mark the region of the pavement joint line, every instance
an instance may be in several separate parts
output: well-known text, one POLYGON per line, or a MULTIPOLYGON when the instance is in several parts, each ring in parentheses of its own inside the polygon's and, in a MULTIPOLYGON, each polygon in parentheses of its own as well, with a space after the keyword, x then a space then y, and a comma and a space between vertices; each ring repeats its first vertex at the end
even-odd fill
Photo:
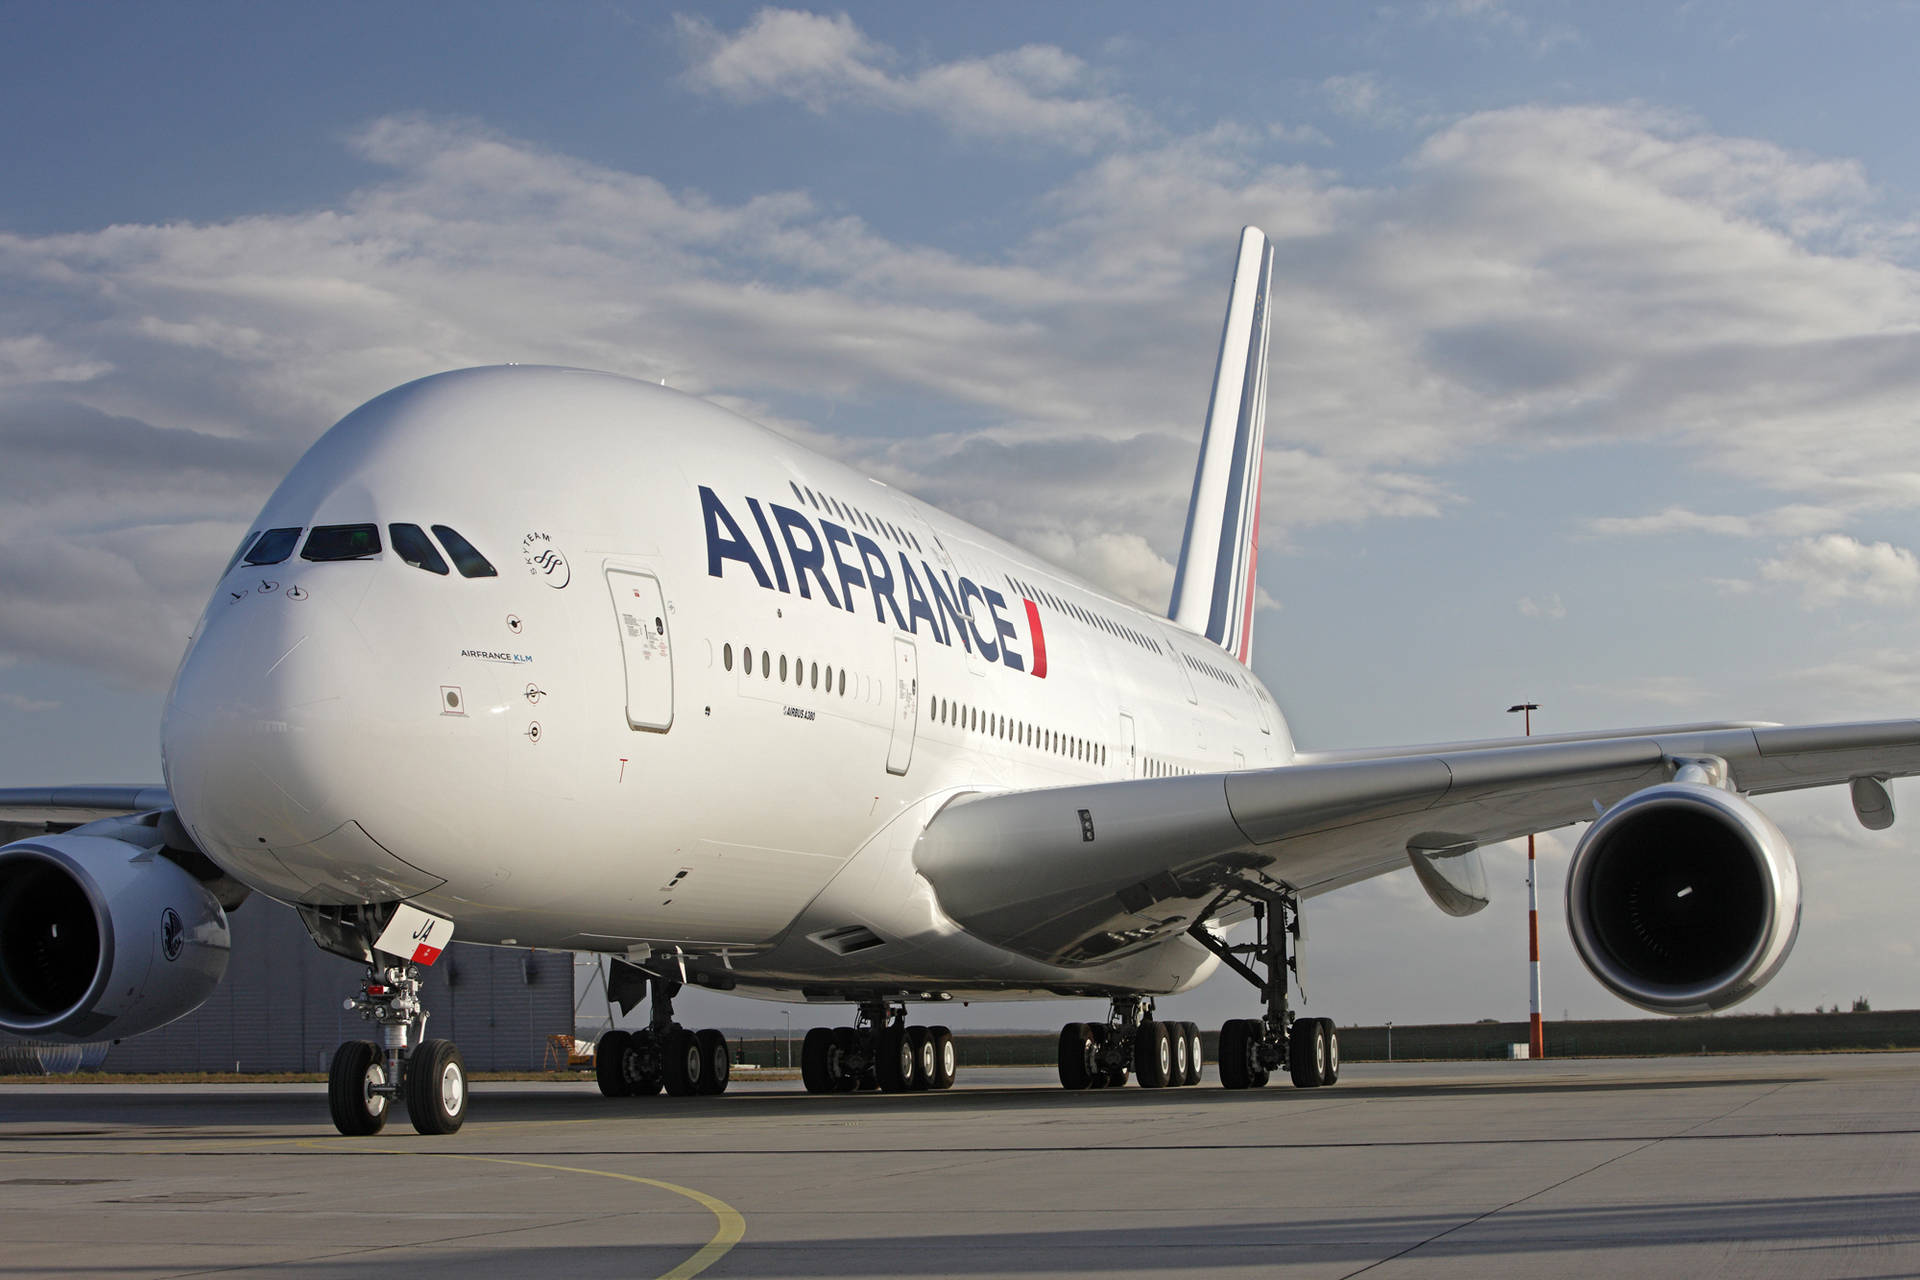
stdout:
POLYGON ((301 1140, 299 1146, 333 1155, 357 1155, 406 1156, 469 1161, 609 1178, 663 1190, 699 1204, 716 1218, 716 1230, 710 1240, 684 1262, 659 1276, 657 1280, 691 1280, 723 1258, 745 1235, 745 1218, 736 1208, 707 1193, 672 1182, 619 1172, 468 1153, 329 1146, 315 1140, 301 1140))

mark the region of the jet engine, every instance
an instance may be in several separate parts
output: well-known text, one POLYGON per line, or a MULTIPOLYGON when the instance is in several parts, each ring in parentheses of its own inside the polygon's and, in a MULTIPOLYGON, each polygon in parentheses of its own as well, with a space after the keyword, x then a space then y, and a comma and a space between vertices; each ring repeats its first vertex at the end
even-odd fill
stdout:
POLYGON ((201 881, 157 850, 106 836, 69 834, 28 838, 0 848, 0 1028, 39 1040, 81 1042, 123 1038, 156 1028, 189 1013, 204 1002, 225 974, 231 936, 225 910, 201 881))
POLYGON ((1622 999, 1653 1012, 1680 1014, 1719 1011, 1747 998, 1773 977, 1789 954, 1800 923, 1799 875, 1786 839, 1766 816, 1739 796, 1715 786, 1676 781, 1646 788, 1617 803, 1594 822, 1575 849, 1567 884, 1568 921, 1575 946, 1594 977, 1622 999))

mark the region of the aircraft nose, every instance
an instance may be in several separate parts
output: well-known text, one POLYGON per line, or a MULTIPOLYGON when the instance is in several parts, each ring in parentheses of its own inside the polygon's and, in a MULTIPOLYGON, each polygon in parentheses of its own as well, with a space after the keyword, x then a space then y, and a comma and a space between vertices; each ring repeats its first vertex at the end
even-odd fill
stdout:
POLYGON ((359 827, 353 805, 370 762, 364 696, 356 696, 355 674, 365 678, 376 658, 351 619, 351 601, 330 599, 322 588, 270 578, 224 584, 178 674, 163 721, 162 740, 169 790, 181 817, 205 852, 241 878, 288 898, 307 901, 363 901, 431 887, 436 878, 405 886, 383 883, 378 868, 392 859, 359 827))

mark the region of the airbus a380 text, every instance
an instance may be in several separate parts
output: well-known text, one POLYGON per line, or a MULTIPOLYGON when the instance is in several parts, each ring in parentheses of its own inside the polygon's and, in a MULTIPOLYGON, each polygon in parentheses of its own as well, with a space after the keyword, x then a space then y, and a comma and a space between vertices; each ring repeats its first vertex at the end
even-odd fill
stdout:
POLYGON ((230 912, 255 891, 296 906, 318 945, 365 965, 355 1004, 379 1036, 342 1044, 330 1074, 331 1115, 343 1133, 375 1132, 399 1099, 422 1132, 451 1132, 466 1115, 466 1077, 457 1047, 426 1036, 418 973, 452 940, 611 953, 615 999, 650 1003, 647 1027, 602 1038, 595 1068, 607 1094, 719 1092, 728 1080, 725 1038, 677 1023, 672 1002, 684 984, 851 1007, 844 1025, 807 1033, 803 1075, 811 1091, 944 1088, 954 1080, 952 1036, 913 1012, 952 999, 1110 998, 1106 1021, 1062 1028, 1059 1078, 1067 1088, 1191 1085, 1200 1077, 1199 1028, 1155 1019, 1154 999, 1190 988, 1224 963, 1253 986, 1252 1013, 1221 1028, 1218 1074, 1226 1087, 1334 1084, 1340 1067, 1331 1021, 1296 1017, 1287 1003, 1287 966, 1304 901, 1375 875, 1411 869, 1440 909, 1461 916, 1486 905, 1480 845, 1589 820, 1570 870, 1567 916, 1580 955, 1608 988, 1649 1010, 1725 1008, 1760 987, 1786 959, 1798 924, 1800 888, 1787 842, 1745 795, 1842 783, 1868 826, 1893 820, 1888 778, 1920 772, 1920 724, 1706 725, 1345 753, 1298 752, 1275 700, 1249 669, 1273 251, 1254 227, 1243 232, 1169 616, 1145 612, 978 529, 704 401, 626 377, 512 365, 431 376, 379 396, 324 433, 270 497, 214 591, 181 662, 161 726, 165 785, 0 791, 0 816, 20 838, 0 849, 0 1027, 45 1040, 95 1041, 142 1033, 197 1008, 225 972, 230 912))

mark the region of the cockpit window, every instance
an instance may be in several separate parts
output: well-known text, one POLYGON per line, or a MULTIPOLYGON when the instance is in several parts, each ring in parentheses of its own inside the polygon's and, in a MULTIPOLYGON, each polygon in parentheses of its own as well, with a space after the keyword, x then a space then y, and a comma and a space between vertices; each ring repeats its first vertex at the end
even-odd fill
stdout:
POLYGON ((229 561, 222 576, 231 572, 241 559, 260 532, 259 530, 252 530, 243 537, 229 561))
POLYGON ((311 561, 338 561, 368 558, 381 553, 382 547, 377 526, 371 523, 314 527, 301 552, 302 558, 311 561))
POLYGON ((244 557, 245 563, 252 565, 266 565, 282 563, 291 555, 303 529, 297 528, 271 529, 261 535, 244 557))
POLYGON ((455 566, 464 578, 497 577, 497 572, 488 560, 469 542, 456 531, 447 526, 437 524, 431 527, 434 534, 446 549, 455 566))
POLYGON ((445 576, 449 571, 446 561, 421 528, 414 524, 389 524, 388 529, 393 549, 407 565, 445 576))

